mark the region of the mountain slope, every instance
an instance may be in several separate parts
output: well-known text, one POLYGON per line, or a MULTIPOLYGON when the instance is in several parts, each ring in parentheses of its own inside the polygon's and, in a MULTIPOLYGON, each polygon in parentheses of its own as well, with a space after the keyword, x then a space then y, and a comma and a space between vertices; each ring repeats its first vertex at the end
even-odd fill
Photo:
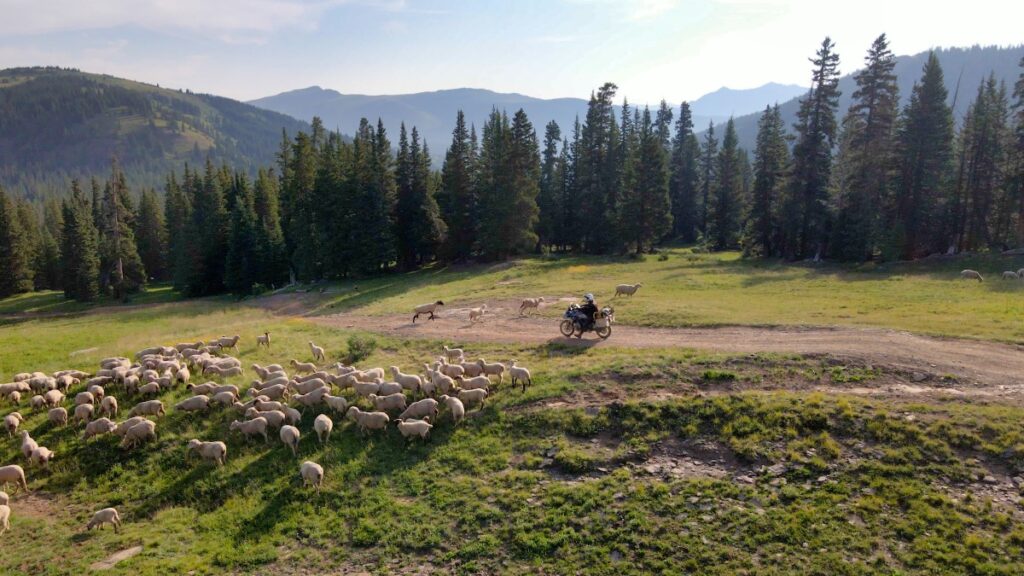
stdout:
POLYGON ((795 85, 787 85, 775 83, 769 83, 755 89, 740 90, 723 87, 716 91, 705 95, 691 103, 691 109, 696 118, 707 117, 717 122, 725 120, 729 117, 752 113, 763 109, 766 105, 784 102, 801 95, 807 91, 806 87, 795 85))
POLYGON ((0 71, 0 183, 18 194, 33 196, 51 189, 64 189, 69 178, 107 173, 115 155, 133 186, 160 186, 168 170, 179 170, 184 162, 201 163, 207 157, 242 169, 272 164, 284 128, 290 133, 309 128, 305 122, 226 98, 183 92, 107 76, 55 68, 21 68, 0 71))

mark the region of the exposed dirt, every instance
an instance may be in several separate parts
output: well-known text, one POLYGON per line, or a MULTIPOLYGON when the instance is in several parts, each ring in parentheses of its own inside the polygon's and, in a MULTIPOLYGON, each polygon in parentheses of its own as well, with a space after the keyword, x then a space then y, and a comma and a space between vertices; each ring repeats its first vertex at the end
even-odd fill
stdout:
POLYGON ((113 554, 104 560, 93 563, 90 567, 93 570, 105 570, 113 568, 120 562, 128 559, 142 552, 144 548, 141 546, 136 546, 123 550, 113 554))

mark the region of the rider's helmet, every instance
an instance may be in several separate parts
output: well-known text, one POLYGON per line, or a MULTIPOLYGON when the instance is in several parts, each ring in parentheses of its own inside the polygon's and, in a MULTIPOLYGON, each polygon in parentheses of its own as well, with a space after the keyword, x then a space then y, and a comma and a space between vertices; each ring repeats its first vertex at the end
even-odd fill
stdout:
POLYGON ((592 293, 588 293, 583 296, 584 301, 585 301, 589 303, 593 303, 594 301, 594 297, 592 293))

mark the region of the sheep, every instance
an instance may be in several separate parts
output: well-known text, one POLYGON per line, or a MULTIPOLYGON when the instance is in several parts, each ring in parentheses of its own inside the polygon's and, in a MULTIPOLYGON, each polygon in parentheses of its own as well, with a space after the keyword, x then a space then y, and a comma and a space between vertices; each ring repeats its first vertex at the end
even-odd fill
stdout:
POLYGON ((341 396, 333 396, 328 393, 324 395, 323 400, 326 405, 334 411, 340 413, 345 413, 348 407, 348 403, 347 399, 341 396))
POLYGON ((283 369, 277 370, 273 369, 270 367, 264 367, 254 362, 251 366, 252 370, 262 379, 267 379, 267 375, 278 372, 283 372, 283 369))
POLYGON ((46 401, 43 396, 39 395, 34 395, 30 400, 30 407, 35 410, 39 410, 46 407, 46 401))
POLYGON ((516 365, 516 360, 510 360, 509 371, 511 377, 512 387, 516 385, 517 381, 522 383, 522 389, 524 393, 527 385, 532 385, 532 381, 530 371, 524 367, 520 367, 516 365))
POLYGON ((32 439, 28 431, 20 431, 21 442, 20 449, 25 459, 29 459, 32 452, 38 445, 34 439, 32 439))
POLYGON ((300 467, 300 476, 303 482, 303 486, 312 484, 316 490, 317 494, 319 495, 324 475, 324 470, 320 465, 310 461, 304 461, 300 467))
POLYGON ((530 310, 535 310, 539 308, 541 304, 545 301, 543 297, 538 297, 536 298, 527 298, 523 299, 519 311, 520 316, 525 315, 525 313, 530 310))
POLYGON ((457 366, 461 367, 464 375, 470 377, 475 377, 483 374, 483 368, 476 362, 463 362, 457 366))
POLYGON ((484 375, 461 380, 459 386, 462 390, 482 389, 486 390, 489 389, 491 383, 488 376, 484 375))
POLYGON ((443 394, 447 394, 455 385, 454 379, 435 370, 427 371, 431 378, 430 389, 431 394, 439 390, 443 394))
POLYGON ((19 391, 12 391, 7 395, 8 399, 13 405, 20 406, 21 394, 19 391))
POLYGON ((186 390, 192 391, 193 395, 210 394, 218 386, 216 382, 209 381, 202 384, 197 385, 191 384, 186 385, 186 390))
POLYGON ((263 412, 267 411, 276 410, 281 411, 284 405, 283 403, 276 401, 268 400, 264 400, 263 397, 257 397, 254 403, 254 407, 259 411, 263 412))
POLYGON ((189 382, 191 374, 187 367, 183 367, 175 373, 174 378, 175 382, 187 385, 189 382))
POLYGON ((265 442, 269 442, 267 434, 268 423, 266 418, 260 416, 249 420, 243 421, 235 420, 231 422, 229 429, 233 431, 237 430, 246 436, 253 436, 260 435, 264 438, 265 442))
POLYGON ((326 361, 324 350, 322 347, 315 345, 312 341, 308 341, 314 361, 326 361))
POLYGON ((205 442, 197 439, 191 439, 188 443, 189 454, 196 453, 204 460, 211 461, 222 467, 226 461, 227 447, 225 443, 220 441, 205 442))
POLYGON ((261 381, 255 380, 251 382, 251 387, 257 390, 261 390, 273 386, 279 386, 277 385, 288 386, 293 382, 285 376, 276 376, 267 380, 261 381))
POLYGON ((360 429, 361 433, 366 434, 368 430, 381 430, 385 429, 390 419, 386 413, 382 412, 364 412, 355 406, 351 406, 346 414, 349 419, 355 421, 360 429))
POLYGON ((257 396, 266 396, 267 398, 277 400, 287 398, 289 391, 286 385, 279 384, 267 387, 259 390, 251 389, 249 390, 249 394, 254 397, 257 396))
POLYGON ((454 362, 464 357, 464 350, 460 348, 450 348, 446 345, 444 345, 442 350, 445 358, 448 362, 454 362))
POLYGON ((238 397, 234 392, 230 391, 224 391, 214 394, 211 398, 211 400, 220 404, 225 407, 231 406, 236 401, 238 397))
POLYGON ((307 394, 321 388, 329 388, 329 385, 323 380, 319 378, 315 378, 302 382, 293 381, 288 384, 289 388, 295 392, 302 394, 307 394))
POLYGON ((419 436, 421 439, 426 440, 432 426, 426 418, 421 420, 398 420, 397 425, 401 434, 408 440, 415 436, 419 436))
POLYGON ((461 400, 456 397, 445 395, 443 395, 438 399, 445 404, 451 415, 452 420, 455 425, 458 425, 463 419, 465 415, 465 408, 461 400))
POLYGON ((1001 276, 1003 280, 1019 280, 1020 278, 1017 272, 1011 271, 1004 271, 1001 276))
POLYGON ((147 420, 145 417, 139 416, 135 416, 118 424, 113 431, 113 434, 119 437, 124 437, 128 430, 137 424, 147 420))
POLYGON ((974 270, 969 269, 961 270, 960 276, 964 279, 973 279, 983 283, 984 280, 981 274, 974 270))
POLYGON ((295 359, 290 360, 290 365, 295 369, 297 374, 306 374, 316 372, 317 368, 315 364, 310 362, 299 362, 295 359))
POLYGON ((379 390, 380 384, 378 383, 365 383, 359 382, 354 385, 354 389, 357 395, 364 397, 368 397, 372 394, 376 394, 379 390))
POLYGON ((116 397, 112 396, 106 396, 101 402, 98 414, 108 415, 114 418, 117 418, 118 408, 118 403, 116 397))
POLYGON ((30 461, 34 464, 40 466, 45 469, 48 469, 49 462, 55 457, 55 453, 47 448, 39 445, 31 454, 30 461))
POLYGON ((438 411, 438 401, 431 398, 425 398, 409 405, 397 418, 398 420, 415 419, 427 417, 436 418, 438 411))
POLYGON ((627 284, 621 284, 616 286, 614 299, 621 295, 632 297, 641 286, 642 288, 642 283, 638 283, 633 285, 627 284))
POLYGON ((379 396, 375 394, 370 394, 369 398, 377 411, 398 410, 404 410, 406 407, 406 398, 404 394, 399 393, 383 396, 379 396))
POLYGON ((129 413, 129 417, 144 415, 161 416, 165 415, 165 410, 162 402, 158 400, 151 400, 138 403, 129 413))
POLYGON ((77 394, 74 399, 74 405, 76 406, 86 404, 92 404, 95 402, 95 398, 91 392, 86 391, 77 394))
POLYGON ((87 424, 91 420, 95 410, 93 404, 82 404, 75 407, 74 412, 74 420, 87 424))
POLYGON ((140 378, 137 376, 130 376, 125 378, 125 391, 130 394, 136 393, 140 383, 140 378))
POLYGON ((110 524, 113 526, 115 533, 119 533, 121 525, 121 520, 118 511, 114 508, 106 508, 96 512, 87 524, 85 529, 88 531, 94 528, 102 530, 103 524, 110 524))
POLYGON ((175 345, 174 348, 180 353, 187 349, 196 349, 200 348, 204 345, 204 341, 198 341, 194 343, 180 343, 175 345))
POLYGON ((151 382, 139 387, 136 391, 136 393, 142 396, 158 396, 161 391, 161 387, 159 382, 151 382))
POLYGON ((474 389, 470 390, 461 390, 458 394, 458 399, 465 405, 479 404, 479 408, 482 409, 488 393, 486 389, 474 389))
POLYGON ((105 391, 103 387, 99 385, 91 385, 87 387, 87 392, 91 393, 94 399, 98 401, 105 397, 105 391))
POLYGON ((7 493, 3 491, 0 491, 0 505, 7 505, 9 502, 9 497, 7 493))
POLYGON ((264 334, 256 336, 257 349, 261 346, 265 346, 269 350, 271 341, 269 332, 264 332, 264 334))
POLYGON ((13 437, 21 423, 23 423, 25 419, 19 412, 13 412, 4 417, 4 426, 8 433, 9 437, 13 437))
POLYGON ((218 377, 223 378, 237 376, 241 375, 243 372, 240 366, 221 367, 221 366, 212 363, 203 369, 203 374, 212 374, 218 377))
POLYGON ((1024 268, 1020 268, 1022 269, 1018 269, 1017 272, 1016 272, 1019 279, 1024 279, 1024 268))
POLYGON ((10 507, 5 503, 0 505, 0 535, 3 535, 10 527, 9 521, 10 515, 10 507))
POLYGON ((436 302, 428 304, 424 304, 414 307, 414 315, 411 322, 414 324, 420 315, 425 313, 429 314, 429 320, 435 320, 435 313, 438 307, 444 307, 444 302, 438 299, 436 302))
POLYGON ((207 410, 209 406, 209 397, 205 395, 200 395, 188 398, 175 405, 175 409, 186 412, 198 412, 207 410))
POLYGON ((237 344, 240 338, 240 335, 235 335, 231 337, 221 337, 216 340, 216 344, 223 348, 234 348, 237 352, 237 344))
POLYGON ((21 466, 15 465, 8 465, 6 466, 0 467, 0 487, 6 488, 7 483, 14 483, 16 487, 20 486, 24 491, 28 492, 24 471, 21 466))
POLYGON ((505 366, 500 363, 488 363, 482 358, 477 361, 478 367, 479 365, 483 374, 488 376, 499 375, 499 384, 503 383, 503 377, 505 370, 505 366))
POLYGON ((414 393, 418 392, 422 384, 422 380, 419 375, 411 374, 407 374, 400 372, 397 366, 391 366, 390 370, 395 381, 399 383, 403 388, 411 391, 414 393))
POLYGON ((14 382, 20 382, 28 380, 32 377, 32 373, 16 373, 13 379, 14 382))
POLYGON ((280 428, 279 436, 282 442, 292 450, 293 456, 297 456, 300 438, 301 435, 299 430, 295 427, 290 425, 285 425, 280 428))
POLYGON ((245 413, 245 417, 250 420, 260 417, 264 418, 267 422, 268 428, 274 429, 278 429, 286 423, 287 417, 282 410, 276 410, 260 411, 255 408, 249 408, 245 413))
POLYGON ((144 420, 128 429, 123 438, 121 445, 122 448, 133 448, 147 439, 156 439, 156 423, 148 420, 144 420))
POLYGON ((291 398, 305 408, 311 408, 322 403, 324 396, 329 392, 329 388, 324 387, 320 387, 306 394, 296 394, 291 398))
POLYGON ((68 413, 66 409, 62 407, 58 407, 49 410, 47 416, 50 423, 56 426, 63 426, 67 424, 68 420, 68 413))
POLYGON ((95 436, 111 433, 116 429, 117 425, 112 421, 105 417, 92 421, 87 424, 83 435, 83 440, 87 440, 95 436))
POLYGON ((333 429, 333 421, 326 414, 319 414, 314 421, 314 429, 317 434, 318 440, 321 444, 329 441, 329 437, 333 429))
POLYGON ((461 378, 466 373, 466 369, 460 364, 449 364, 446 362, 442 362, 438 368, 445 375, 454 379, 461 378))
POLYGON ((469 321, 474 324, 477 320, 481 320, 485 314, 487 310, 487 306, 486 303, 476 308, 471 308, 469 311, 469 321))

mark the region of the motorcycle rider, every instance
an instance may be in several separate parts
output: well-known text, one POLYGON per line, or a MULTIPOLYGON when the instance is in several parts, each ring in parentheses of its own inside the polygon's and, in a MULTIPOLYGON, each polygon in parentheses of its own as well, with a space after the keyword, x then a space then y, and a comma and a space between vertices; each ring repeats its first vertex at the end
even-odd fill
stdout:
POLYGON ((595 317, 598 310, 593 293, 588 293, 583 296, 584 303, 579 308, 580 313, 584 315, 586 319, 586 324, 585 328, 589 328, 593 326, 595 321, 595 317))

